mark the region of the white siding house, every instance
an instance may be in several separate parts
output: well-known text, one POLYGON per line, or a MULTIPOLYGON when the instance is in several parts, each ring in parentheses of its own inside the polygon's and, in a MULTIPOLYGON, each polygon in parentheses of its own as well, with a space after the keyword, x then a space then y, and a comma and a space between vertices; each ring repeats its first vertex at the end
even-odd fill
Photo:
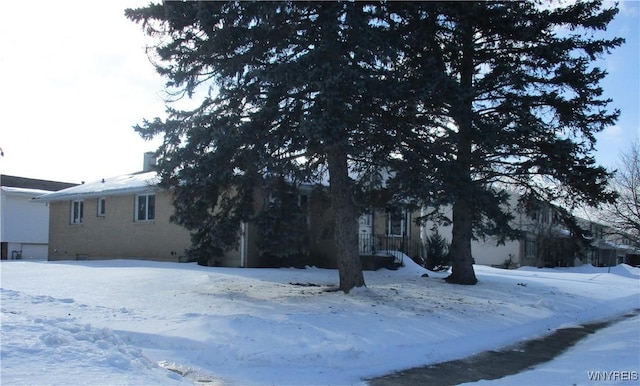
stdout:
POLYGON ((34 197, 60 189, 75 185, 51 181, 39 180, 3 175, 0 179, 0 248, 2 260, 17 259, 46 259, 48 255, 49 221, 49 208, 47 204, 31 201, 34 197))
MULTIPOLYGON (((596 222, 572 216, 581 230, 584 243, 580 247, 571 239, 572 235, 558 215, 558 208, 548 203, 541 203, 539 208, 531 213, 527 213, 522 209, 517 207, 518 195, 511 194, 509 204, 514 217, 510 225, 523 233, 521 238, 516 240, 507 240, 502 244, 498 244, 497 239, 490 237, 483 240, 473 240, 471 244, 472 255, 476 264, 507 267, 532 266, 579 265, 585 263, 601 266, 609 266, 621 263, 638 264, 640 260, 640 249, 631 245, 630 239, 621 238, 615 232, 607 231, 607 227, 596 222)), ((432 229, 437 228, 439 234, 450 244, 452 237, 452 227, 439 225, 430 222, 421 226, 421 236, 424 240, 432 233, 432 229)), ((453 216, 449 207, 443 214, 449 218, 453 216)))

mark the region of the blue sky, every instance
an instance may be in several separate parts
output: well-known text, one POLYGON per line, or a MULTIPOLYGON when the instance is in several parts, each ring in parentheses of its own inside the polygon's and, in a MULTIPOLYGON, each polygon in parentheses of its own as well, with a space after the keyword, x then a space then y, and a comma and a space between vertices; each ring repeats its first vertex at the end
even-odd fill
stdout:
MULTIPOLYGON (((138 26, 122 16, 124 8, 148 5, 149 0, 120 0, 98 1, 58 0, 54 1, 4 2, 0 9, 0 67, 3 77, 3 91, 0 95, 0 146, 6 155, 0 159, 0 173, 28 177, 72 182, 91 181, 140 170, 144 151, 156 150, 157 142, 144 142, 131 128, 143 119, 163 115, 162 89, 164 81, 155 73, 144 52, 146 38, 138 26)), ((600 164, 611 168, 616 164, 619 153, 640 137, 640 3, 635 1, 621 1, 619 14, 604 34, 608 36, 623 36, 628 42, 600 63, 610 73, 602 84, 606 96, 614 100, 610 107, 621 109, 621 115, 617 124, 596 136, 598 140, 596 158, 600 164)))
POLYGON ((620 151, 628 149, 631 143, 640 140, 640 1, 621 1, 619 5, 620 11, 618 15, 610 25, 604 36, 609 37, 619 36, 626 38, 626 43, 604 59, 600 64, 609 74, 602 84, 605 96, 614 99, 610 106, 621 110, 621 115, 616 125, 597 135, 598 140, 596 158, 599 163, 608 167, 614 167, 618 160, 620 151))

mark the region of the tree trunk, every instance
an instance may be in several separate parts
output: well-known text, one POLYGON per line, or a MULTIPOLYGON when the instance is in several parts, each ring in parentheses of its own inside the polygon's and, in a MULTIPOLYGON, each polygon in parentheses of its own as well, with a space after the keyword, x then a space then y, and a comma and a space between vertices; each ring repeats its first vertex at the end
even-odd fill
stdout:
POLYGON ((453 207, 453 219, 452 240, 450 250, 450 254, 452 261, 452 274, 446 278, 447 282, 456 284, 473 285, 477 283, 477 279, 473 267, 474 260, 471 251, 472 227, 472 213, 464 198, 459 197, 453 207))
POLYGON ((474 182, 472 176, 473 114, 473 81, 474 73, 473 30, 468 19, 461 21, 461 30, 463 46, 462 51, 462 58, 460 66, 460 83, 461 91, 458 97, 456 112, 456 120, 458 127, 457 156, 455 162, 456 175, 450 176, 455 180, 456 188, 454 192, 452 240, 450 254, 452 261, 452 273, 446 280, 451 283, 473 285, 478 282, 473 269, 474 262, 471 251, 471 242, 473 235, 473 210, 469 200, 473 199, 472 191, 474 182))
POLYGON ((335 229, 335 236, 338 254, 337 259, 340 282, 339 289, 347 293, 353 288, 365 286, 359 254, 356 212, 352 197, 351 182, 348 175, 346 151, 342 147, 336 146, 328 151, 327 158, 330 177, 330 195, 334 213, 335 229))

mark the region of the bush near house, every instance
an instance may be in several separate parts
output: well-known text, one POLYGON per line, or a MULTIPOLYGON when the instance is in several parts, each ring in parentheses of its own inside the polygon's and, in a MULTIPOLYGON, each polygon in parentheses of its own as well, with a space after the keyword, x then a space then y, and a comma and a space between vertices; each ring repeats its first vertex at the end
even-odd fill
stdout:
POLYGON ((427 237, 427 257, 425 265, 426 268, 432 271, 440 271, 448 269, 450 265, 449 244, 443 236, 435 228, 430 236, 427 237))

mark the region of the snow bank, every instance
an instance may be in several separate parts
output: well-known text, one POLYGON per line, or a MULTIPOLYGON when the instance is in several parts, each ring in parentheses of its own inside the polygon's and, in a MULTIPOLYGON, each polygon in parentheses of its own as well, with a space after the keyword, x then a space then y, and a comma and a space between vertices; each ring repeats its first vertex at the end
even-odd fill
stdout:
POLYGON ((182 383, 183 379, 179 376, 161 371, 158 365, 151 362, 143 355, 141 350, 124 342, 118 335, 106 327, 95 328, 88 324, 83 324, 70 314, 63 316, 34 315, 33 309, 60 308, 67 308, 75 302, 71 299, 58 299, 48 296, 31 296, 2 288, 3 309, 2 314, 2 345, 0 350, 3 383, 15 385, 88 383, 93 384, 140 384, 152 382, 162 384, 182 383))
POLYGON ((543 335, 556 328, 607 318, 640 308, 640 278, 637 269, 626 266, 607 268, 520 269, 508 270, 475 266, 479 282, 476 286, 460 286, 444 283, 447 273, 430 273, 407 258, 399 270, 364 271, 367 288, 354 289, 347 295, 334 291, 338 278, 337 271, 322 269, 242 269, 201 267, 197 265, 116 260, 93 262, 4 262, 0 264, 2 284, 2 346, 1 351, 3 384, 171 384, 185 382, 252 385, 361 384, 363 379, 414 366, 461 358, 484 350, 497 349, 520 340, 543 335))

